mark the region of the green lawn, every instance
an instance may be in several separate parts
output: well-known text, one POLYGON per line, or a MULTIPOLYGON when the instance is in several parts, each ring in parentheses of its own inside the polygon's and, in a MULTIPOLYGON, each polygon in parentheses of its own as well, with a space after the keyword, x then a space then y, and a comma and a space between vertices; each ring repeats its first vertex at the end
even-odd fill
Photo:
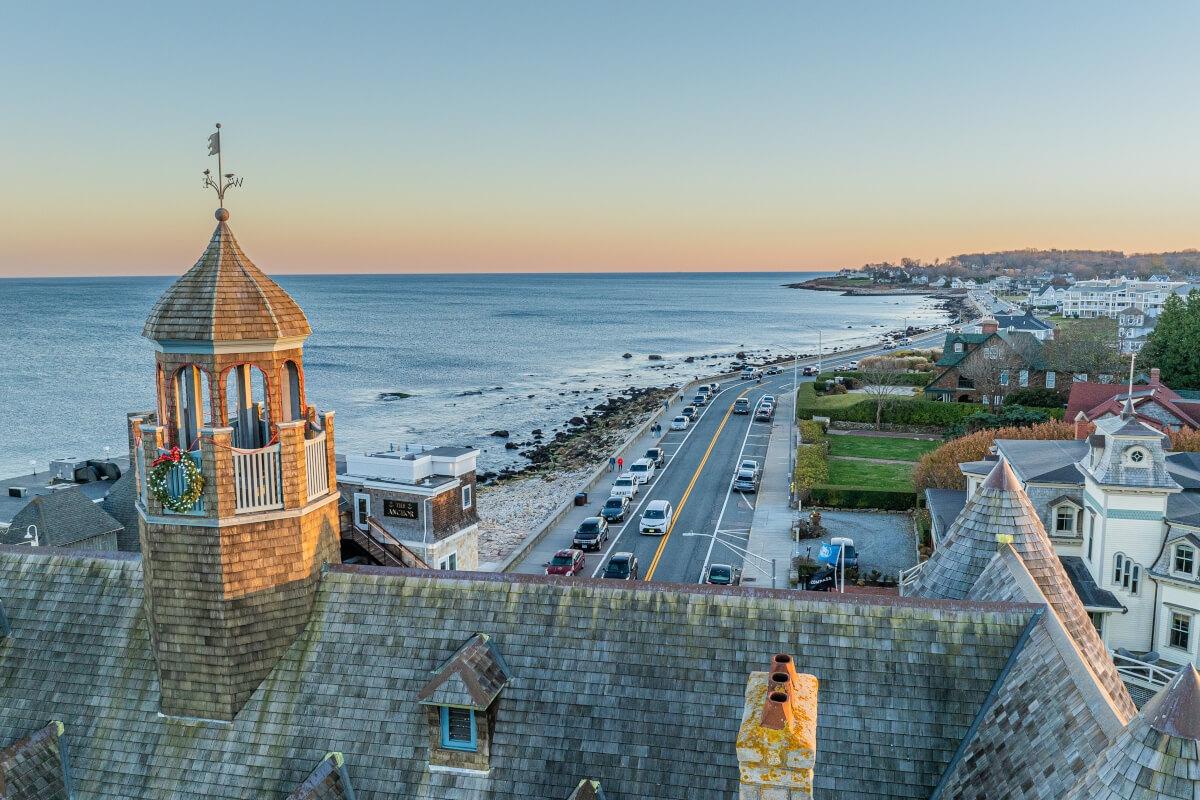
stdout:
POLYGON ((940 445, 941 441, 934 441, 898 438, 849 435, 834 435, 829 437, 832 456, 837 457, 841 456, 912 461, 918 460, 921 455, 934 449, 940 445))
POLYGON ((905 464, 880 464, 871 462, 834 458, 829 461, 829 484, 834 485, 867 488, 876 490, 913 491, 912 474, 912 467, 905 464))

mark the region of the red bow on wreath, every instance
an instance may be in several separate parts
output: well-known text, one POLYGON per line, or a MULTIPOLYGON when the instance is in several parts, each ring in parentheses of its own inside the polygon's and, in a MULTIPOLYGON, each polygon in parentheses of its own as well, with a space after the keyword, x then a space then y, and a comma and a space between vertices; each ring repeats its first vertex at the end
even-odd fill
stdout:
POLYGON ((182 452, 178 446, 173 446, 170 451, 159 456, 151 463, 151 467, 156 467, 165 463, 177 463, 181 461, 182 457, 182 452))

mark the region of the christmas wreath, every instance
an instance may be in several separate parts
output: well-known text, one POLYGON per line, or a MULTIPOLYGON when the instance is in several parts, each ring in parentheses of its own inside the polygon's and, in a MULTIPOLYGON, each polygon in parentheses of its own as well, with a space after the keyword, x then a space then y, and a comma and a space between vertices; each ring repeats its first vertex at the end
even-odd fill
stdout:
POLYGON ((193 509, 200 498, 204 484, 204 480, 198 464, 190 454, 182 451, 177 447, 173 447, 170 451, 161 455, 152 462, 148 477, 149 488, 159 502, 166 508, 177 513, 185 513, 193 509), (168 474, 177 467, 183 469, 184 489, 178 496, 172 496, 168 489, 168 474))

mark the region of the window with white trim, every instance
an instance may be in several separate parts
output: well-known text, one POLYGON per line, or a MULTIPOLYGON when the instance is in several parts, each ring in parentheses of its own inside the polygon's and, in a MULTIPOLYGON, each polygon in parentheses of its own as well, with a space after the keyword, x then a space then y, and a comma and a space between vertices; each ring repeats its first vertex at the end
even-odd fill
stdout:
POLYGON ((1135 595, 1139 594, 1141 583, 1141 566, 1123 553, 1117 553, 1114 557, 1113 584, 1135 595))
POLYGON ((440 561, 439 566, 440 570, 457 570, 457 556, 455 552, 451 553, 440 561))
POLYGON ((1009 370, 1001 370, 999 376, 999 382, 1001 386, 1008 386, 1010 377, 1009 370))
POLYGON ((468 484, 461 487, 461 500, 463 509, 468 509, 471 507, 473 499, 472 486, 468 484))
POLYGON ((1169 643, 1171 647, 1183 650, 1190 651, 1190 631, 1193 615, 1178 611, 1172 611, 1170 616, 1169 643))
POLYGON ((1055 517, 1055 524, 1054 528, 1056 533, 1074 533, 1075 529, 1076 511, 1074 507, 1069 505, 1057 506, 1055 517))
POLYGON ((1173 571, 1177 573, 1182 573, 1190 576, 1194 573, 1195 557, 1195 549, 1189 545, 1181 544, 1175 546, 1173 558, 1173 571))
POLYGON ((1087 531, 1086 554, 1087 559, 1090 563, 1093 558, 1094 524, 1094 516, 1089 510, 1087 513, 1087 531))
POLYGON ((1020 387, 1029 387, 1029 370, 1019 370, 1019 383, 1020 387))
POLYGON ((1045 381, 1045 385, 1047 389, 1054 389, 1056 384, 1056 375, 1054 371, 1050 371, 1046 373, 1045 381))
POLYGON ((954 342, 954 353, 963 353, 963 342, 954 342))

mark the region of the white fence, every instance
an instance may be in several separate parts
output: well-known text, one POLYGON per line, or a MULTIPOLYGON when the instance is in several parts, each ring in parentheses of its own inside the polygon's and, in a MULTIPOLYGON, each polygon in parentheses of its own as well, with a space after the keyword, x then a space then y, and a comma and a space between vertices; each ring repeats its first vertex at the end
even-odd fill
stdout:
POLYGON ((916 565, 900 572, 898 577, 898 581, 900 592, 903 596, 906 588, 918 579, 925 562, 921 562, 916 565))
POLYGON ((281 445, 277 444, 252 451, 233 450, 234 482, 236 503, 235 512, 262 511, 283 508, 282 480, 280 466, 281 445))
POLYGON ((1111 654, 1114 664, 1122 678, 1131 683, 1155 690, 1167 685, 1176 675, 1178 667, 1161 662, 1151 662, 1143 661, 1132 655, 1126 655, 1114 650, 1111 654))
POLYGON ((323 432, 316 437, 305 441, 305 457, 307 477, 307 499, 311 501, 324 495, 329 491, 328 464, 326 449, 326 434, 323 432))

